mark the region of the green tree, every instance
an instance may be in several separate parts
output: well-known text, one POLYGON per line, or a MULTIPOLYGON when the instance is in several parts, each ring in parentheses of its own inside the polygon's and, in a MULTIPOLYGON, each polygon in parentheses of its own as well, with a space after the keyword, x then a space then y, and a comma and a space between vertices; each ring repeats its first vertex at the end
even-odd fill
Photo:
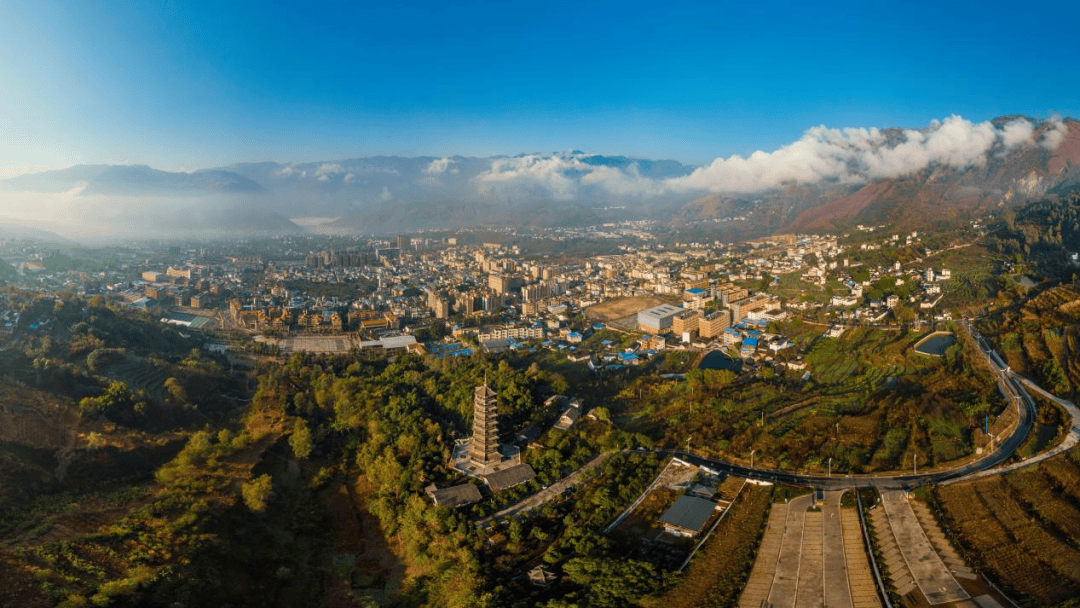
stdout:
POLYGON ((1059 395, 1065 395, 1069 393, 1069 383, 1056 357, 1052 355, 1041 365, 1040 370, 1047 390, 1059 395))
POLYGON ((177 403, 182 404, 187 402, 187 394, 185 389, 181 383, 174 377, 170 377, 164 382, 164 386, 170 395, 177 403))
POLYGON ((566 563, 564 570, 569 576, 571 581, 588 589, 590 606, 609 607, 635 605, 639 599, 657 589, 661 582, 661 577, 652 564, 633 560, 618 560, 598 558, 573 558, 566 563))
POLYGON ((243 500, 245 504, 251 511, 260 513, 265 511, 268 502, 272 495, 272 479, 269 474, 265 474, 248 482, 244 482, 241 487, 243 500))
POLYGON ((895 317, 901 324, 909 324, 913 322, 915 318, 915 311, 910 307, 899 303, 893 311, 895 317))
POLYGON ((308 425, 304 419, 297 419, 294 425, 289 438, 289 443, 295 456, 302 460, 307 459, 311 454, 313 447, 313 443, 312 434, 308 425))

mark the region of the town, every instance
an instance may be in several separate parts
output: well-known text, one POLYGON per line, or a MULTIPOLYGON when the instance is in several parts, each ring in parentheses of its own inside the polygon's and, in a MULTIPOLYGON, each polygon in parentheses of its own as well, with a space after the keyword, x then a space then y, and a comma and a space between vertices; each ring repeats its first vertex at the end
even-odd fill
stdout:
MULTIPOLYGON (((489 242, 476 242, 481 235, 425 237, 399 235, 393 240, 310 237, 284 237, 262 242, 173 245, 165 250, 122 250, 81 264, 96 270, 51 270, 44 264, 51 252, 12 243, 0 244, 0 251, 30 285, 87 296, 100 296, 177 325, 224 332, 243 331, 283 351, 345 352, 359 348, 403 348, 448 353, 497 352, 502 349, 549 348, 583 361, 591 354, 589 338, 604 327, 638 336, 632 365, 663 349, 724 350, 750 362, 770 364, 789 341, 767 328, 794 315, 830 324, 829 335, 836 338, 848 325, 933 323, 952 319, 949 311, 938 305, 951 278, 951 269, 935 264, 934 251, 914 233, 899 235, 860 226, 844 236, 786 235, 736 245, 718 242, 658 244, 640 221, 594 231, 562 231, 549 237, 552 244, 570 238, 592 239, 599 248, 619 251, 572 258, 535 253, 511 243, 522 237, 510 230, 489 242)), ((976 233, 972 233, 935 247, 960 249, 976 233)))
MULTIPOLYGON (((10 286, 0 293, 0 336, 11 348, 11 372, 37 386, 68 386, 84 429, 69 449, 99 451, 105 446, 183 443, 178 460, 153 474, 178 492, 193 471, 237 459, 284 462, 239 476, 243 504, 250 512, 288 515, 295 475, 310 476, 317 500, 341 512, 327 528, 335 535, 361 535, 376 547, 386 541, 370 523, 350 532, 348 518, 379 518, 383 526, 433 508, 457 530, 453 552, 483 538, 477 557, 519 586, 495 590, 501 602, 585 595, 599 606, 635 591, 700 601, 701 577, 743 575, 748 581, 707 591, 731 604, 939 605, 965 601, 989 583, 942 539, 941 520, 927 514, 926 499, 963 527, 961 488, 990 492, 1009 470, 1059 459, 1080 437, 1080 410, 1062 398, 1078 370, 1051 357, 1032 368, 1036 347, 1014 330, 1015 298, 1041 293, 1026 306, 1072 306, 1078 293, 1066 285, 1046 287, 1043 263, 1009 254, 987 227, 992 215, 945 233, 859 225, 838 234, 784 234, 738 242, 683 242, 671 228, 647 220, 562 229, 475 229, 364 237, 314 235, 83 247, 13 237, 0 244, 10 286), (790 587, 791 578, 838 576, 834 563, 843 563, 848 583, 842 591, 790 587), (367 508, 348 497, 342 475, 368 480, 359 495, 384 506, 367 508), (628 590, 590 591, 588 563, 628 590), (921 570, 906 564, 945 559, 949 568, 921 570), (665 571, 690 576, 683 586, 662 583, 665 571), (871 527, 877 556, 860 549, 871 527), (351 456, 359 436, 370 438, 351 456), (388 445, 387 428, 401 435, 388 445), (991 344, 979 330, 996 332, 991 344)), ((357 563, 331 579, 378 605, 388 588, 390 569, 357 563)), ((37 427, 12 426, 11 438, 23 442, 55 425, 50 412, 37 427)), ((1045 350, 1067 348, 1072 334, 1044 332, 1045 350)), ((998 592, 978 595, 980 605, 1005 605, 1011 599, 998 592)), ((1076 268, 1075 254, 1066 250, 1054 267, 1076 268)), ((416 546, 408 559, 447 559, 416 546)), ((355 550, 338 547, 333 559, 358 560, 355 550)), ((981 537, 970 530, 963 541, 977 547, 981 537)), ((127 578, 136 589, 151 579, 127 578)))

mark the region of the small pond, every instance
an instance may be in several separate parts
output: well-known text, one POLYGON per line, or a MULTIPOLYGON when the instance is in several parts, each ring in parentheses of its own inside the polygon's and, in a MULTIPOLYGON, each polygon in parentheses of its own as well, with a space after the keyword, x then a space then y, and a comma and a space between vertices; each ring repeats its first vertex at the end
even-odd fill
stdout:
POLYGON ((699 369, 724 370, 728 370, 738 373, 741 371, 742 361, 733 359, 725 353, 719 350, 714 350, 707 354, 698 365, 699 369))
POLYGON ((956 342, 956 338, 954 334, 945 332, 941 332, 929 336, 915 346, 915 351, 921 354, 940 357, 944 355, 947 349, 956 342))

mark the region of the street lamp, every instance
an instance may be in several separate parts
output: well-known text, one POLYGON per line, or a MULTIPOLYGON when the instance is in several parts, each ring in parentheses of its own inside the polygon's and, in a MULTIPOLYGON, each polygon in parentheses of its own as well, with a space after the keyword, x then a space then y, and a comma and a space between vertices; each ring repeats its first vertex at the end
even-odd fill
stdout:
POLYGON ((917 476, 917 454, 913 454, 913 474, 917 476))
POLYGON ((754 465, 754 455, 757 449, 753 449, 750 454, 750 458, 751 462, 750 467, 752 469, 754 465))
POLYGON ((828 476, 831 477, 831 463, 832 459, 830 456, 828 459, 828 476))

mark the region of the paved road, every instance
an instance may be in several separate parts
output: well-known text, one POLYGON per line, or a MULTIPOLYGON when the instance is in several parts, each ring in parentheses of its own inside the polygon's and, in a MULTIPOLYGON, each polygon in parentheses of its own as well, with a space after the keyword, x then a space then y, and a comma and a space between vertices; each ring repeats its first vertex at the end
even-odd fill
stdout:
POLYGON ((822 507, 823 521, 823 556, 824 562, 823 579, 825 606, 841 608, 853 606, 852 596, 849 584, 849 576, 840 505, 843 491, 832 491, 824 494, 822 507))
POLYGON ((790 505, 785 502, 772 505, 765 533, 762 539, 749 579, 743 589, 739 604, 740 608, 761 608, 768 598, 771 591, 777 564, 783 544, 783 539, 790 505))
POLYGON ((804 521, 812 499, 812 495, 805 495, 794 499, 789 503, 788 514, 780 552, 776 567, 771 591, 768 597, 768 605, 778 608, 795 606, 802 555, 804 521))
POLYGON ((887 515, 900 552, 916 584, 931 605, 953 602, 969 599, 969 595, 952 575, 930 542, 910 505, 904 492, 893 490, 881 492, 882 504, 887 515))
POLYGON ((860 579, 860 606, 876 607, 876 588, 869 582, 869 602, 865 599, 869 567, 861 547, 862 535, 857 519, 848 519, 846 531, 852 540, 857 553, 848 557, 840 504, 842 491, 825 493, 821 511, 807 511, 813 502, 813 495, 800 496, 785 504, 773 505, 766 532, 749 580, 740 599, 740 606, 758 608, 765 606, 772 608, 850 608, 854 606, 848 569, 854 564, 863 575, 860 579))
POLYGON ((861 522, 856 509, 842 509, 840 513, 843 531, 843 539, 847 564, 848 586, 854 608, 882 608, 878 593, 878 587, 866 551, 866 547, 861 522))

